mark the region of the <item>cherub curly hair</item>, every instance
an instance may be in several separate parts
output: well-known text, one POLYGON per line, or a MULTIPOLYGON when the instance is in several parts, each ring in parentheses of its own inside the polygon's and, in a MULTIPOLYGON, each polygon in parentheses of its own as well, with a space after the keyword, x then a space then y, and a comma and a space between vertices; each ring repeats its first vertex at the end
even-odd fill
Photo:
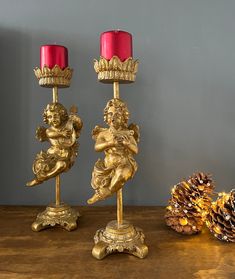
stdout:
POLYGON ((68 120, 68 114, 66 109, 62 104, 58 103, 52 103, 47 105, 46 109, 44 109, 43 115, 43 119, 44 123, 48 124, 48 118, 47 114, 49 111, 52 112, 56 112, 60 115, 62 123, 63 123, 68 120))
POLYGON ((129 112, 127 107, 125 103, 119 99, 114 98, 109 101, 108 102, 104 110, 104 120, 107 124, 107 121, 108 111, 110 107, 114 107, 123 117, 125 125, 127 125, 127 123, 129 119, 129 112))

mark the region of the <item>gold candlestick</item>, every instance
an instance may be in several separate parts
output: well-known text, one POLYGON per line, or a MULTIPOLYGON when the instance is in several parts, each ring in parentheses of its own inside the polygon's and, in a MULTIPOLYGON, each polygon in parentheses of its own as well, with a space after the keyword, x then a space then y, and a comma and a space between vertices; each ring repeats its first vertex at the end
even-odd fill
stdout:
POLYGON ((129 113, 127 106, 120 98, 119 87, 119 83, 127 83, 134 82, 139 62, 129 58, 123 62, 115 55, 110 61, 101 57, 99 61, 95 60, 94 68, 98 75, 98 80, 105 83, 113 83, 113 90, 114 98, 108 102, 104 110, 104 119, 109 128, 104 128, 97 126, 94 129, 92 134, 95 141, 95 150, 99 152, 105 151, 105 160, 99 159, 96 163, 93 170, 91 183, 95 193, 88 201, 89 205, 101 200, 103 200, 117 193, 117 220, 109 222, 105 229, 98 230, 94 238, 95 244, 92 251, 92 255, 98 259, 102 259, 109 254, 116 252, 123 252, 131 254, 141 258, 147 257, 148 252, 148 248, 144 243, 144 235, 141 229, 135 227, 127 221, 123 220, 123 204, 122 189, 125 183, 134 176, 137 169, 137 164, 133 156, 138 153, 139 127, 135 124, 128 125, 129 113))
POLYGON ((47 207, 45 211, 39 213, 35 221, 32 225, 32 230, 37 231, 58 225, 69 231, 73 230, 77 228, 77 220, 79 213, 61 201, 60 192, 60 174, 69 170, 74 164, 78 149, 78 140, 83 123, 77 113, 77 108, 72 106, 69 114, 63 105, 58 102, 58 88, 69 87, 73 69, 67 68, 63 70, 57 65, 51 69, 45 66, 41 69, 37 68, 34 70, 35 74, 39 81, 40 86, 52 88, 53 102, 47 105, 46 109, 44 110, 43 117, 44 122, 49 125, 49 128, 41 127, 37 128, 36 133, 36 138, 40 141, 48 141, 51 145, 47 151, 42 151, 37 155, 33 165, 33 171, 35 175, 34 179, 27 183, 27 186, 31 187, 40 184, 49 179, 55 178, 55 202, 47 207))

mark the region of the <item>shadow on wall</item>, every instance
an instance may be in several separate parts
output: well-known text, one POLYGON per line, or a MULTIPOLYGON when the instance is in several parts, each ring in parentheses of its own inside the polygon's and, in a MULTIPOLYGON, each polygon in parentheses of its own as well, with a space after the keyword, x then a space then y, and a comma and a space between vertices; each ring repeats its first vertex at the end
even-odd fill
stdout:
POLYGON ((140 205, 156 205, 155 198, 160 199, 155 192, 163 193, 164 182, 167 176, 167 170, 164 163, 163 141, 162 136, 164 128, 164 121, 161 116, 163 108, 161 104, 161 100, 159 83, 159 68, 161 67, 156 54, 150 49, 147 50, 148 55, 145 54, 146 48, 142 42, 139 42, 139 57, 135 57, 135 59, 139 59, 140 63, 135 83, 128 86, 122 86, 124 99, 127 100, 128 107, 130 111, 130 123, 134 122, 140 126, 140 131, 139 154, 135 157, 139 167, 133 179, 126 184, 125 204, 140 205), (149 200, 149 197, 152 197, 153 202, 142 202, 149 200), (152 108, 153 104, 155 105, 154 110, 152 108))
POLYGON ((0 69, 1 85, 1 111, 0 115, 1 119, 1 135, 0 139, 1 153, 1 192, 0 203, 3 204, 5 200, 9 205, 17 193, 13 190, 17 187, 23 187, 25 178, 25 166, 29 163, 26 155, 29 137, 27 136, 28 130, 28 114, 30 100, 29 97, 29 82, 30 76, 27 71, 31 70, 30 63, 30 40, 28 36, 16 30, 0 28, 0 35, 1 40, 0 49, 0 57, 1 65, 0 69))

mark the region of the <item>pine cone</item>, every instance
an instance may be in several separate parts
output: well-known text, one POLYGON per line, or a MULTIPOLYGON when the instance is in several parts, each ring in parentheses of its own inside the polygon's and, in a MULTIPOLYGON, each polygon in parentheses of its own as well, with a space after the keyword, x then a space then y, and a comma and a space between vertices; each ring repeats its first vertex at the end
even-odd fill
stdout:
POLYGON ((201 172, 199 172, 190 177, 187 181, 183 181, 174 186, 172 190, 172 196, 169 201, 169 205, 166 210, 167 210, 165 217, 166 221, 166 224, 176 231, 183 234, 192 234, 200 232, 202 228, 204 221, 204 216, 207 212, 208 208, 211 204, 211 200, 210 195, 213 193, 214 185, 210 176, 201 172))
POLYGON ((211 207, 208 213, 206 223, 209 229, 214 235, 214 236, 220 240, 222 240, 230 242, 235 242, 235 189, 233 189, 230 193, 226 194, 224 193, 220 193, 218 199, 214 202, 213 202, 211 207))

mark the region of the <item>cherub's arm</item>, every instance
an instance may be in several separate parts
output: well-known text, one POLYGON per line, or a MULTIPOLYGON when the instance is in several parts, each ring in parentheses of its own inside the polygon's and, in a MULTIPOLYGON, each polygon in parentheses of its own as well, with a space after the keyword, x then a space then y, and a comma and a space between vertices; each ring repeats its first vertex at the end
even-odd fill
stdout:
POLYGON ((119 143, 116 140, 112 139, 108 141, 105 139, 104 135, 101 135, 97 137, 95 145, 95 151, 100 152, 106 149, 116 146, 119 143))
POLYGON ((136 141, 133 136, 130 136, 128 140, 124 140, 123 143, 125 146, 127 148, 132 152, 135 154, 139 153, 138 152, 138 147, 136 141))
POLYGON ((64 137, 66 138, 70 136, 71 135, 71 131, 67 130, 60 131, 56 130, 55 130, 52 128, 48 128, 47 130, 46 128, 46 133, 47 137, 52 139, 55 138, 64 137))
POLYGON ((47 129, 43 126, 39 126, 36 130, 36 139, 37 139, 42 142, 48 140, 48 138, 46 132, 47 129))
POLYGON ((99 126, 97 126, 93 129, 92 133, 92 137, 94 141, 95 139, 95 150, 98 152, 102 151, 113 146, 117 144, 117 141, 112 139, 111 138, 108 142, 106 139, 106 136, 108 132, 108 130, 107 128, 103 128, 99 126))

